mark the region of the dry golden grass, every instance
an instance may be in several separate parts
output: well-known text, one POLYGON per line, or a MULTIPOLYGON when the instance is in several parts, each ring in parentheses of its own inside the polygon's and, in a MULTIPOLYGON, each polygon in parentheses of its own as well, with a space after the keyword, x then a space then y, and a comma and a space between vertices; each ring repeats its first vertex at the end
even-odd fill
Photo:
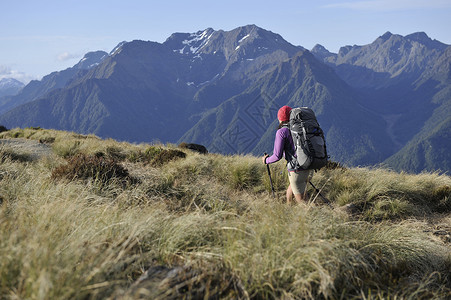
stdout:
MULTIPOLYGON (((2 299, 134 299, 144 295, 153 299, 203 298, 308 299, 445 299, 451 295, 451 247, 445 236, 451 229, 451 180, 449 176, 434 174, 411 175, 380 169, 324 169, 314 175, 313 182, 334 205, 335 210, 321 204, 317 198, 312 205, 287 206, 283 200, 287 181, 283 163, 270 166, 279 199, 272 199, 266 168, 257 157, 249 156, 202 155, 182 149, 186 156, 157 165, 149 163, 155 149, 176 149, 170 145, 136 145, 58 131, 38 129, 15 130, 0 133, 0 138, 22 138, 40 140, 50 145, 51 154, 38 159, 15 160, 11 154, 3 155, 0 167, 0 293, 2 299), (99 181, 95 174, 72 180, 53 178, 52 173, 69 163, 75 154, 110 159, 121 165, 135 181, 126 184, 112 177, 99 181), (352 203, 356 209, 352 216, 341 208, 352 203), (149 278, 138 280, 142 274, 151 274, 149 278)), ((317 193, 309 189, 312 201, 317 193)))

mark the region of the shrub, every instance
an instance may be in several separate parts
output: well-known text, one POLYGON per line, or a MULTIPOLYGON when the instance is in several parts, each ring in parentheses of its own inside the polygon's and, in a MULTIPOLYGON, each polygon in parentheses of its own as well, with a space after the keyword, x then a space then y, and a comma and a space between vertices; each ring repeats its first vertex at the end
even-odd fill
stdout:
POLYGON ((159 147, 151 146, 152 147, 148 147, 144 152, 144 155, 145 159, 147 162, 151 162, 159 153, 163 151, 163 148, 159 147))
POLYGON ((1 125, 0 126, 0 133, 3 132, 8 131, 8 130, 5 126, 1 125))
POLYGON ((15 138, 20 138, 24 137, 24 132, 22 131, 18 131, 14 133, 13 133, 12 137, 15 138))
POLYGON ((125 160, 126 156, 121 150, 120 148, 116 147, 108 147, 106 150, 107 155, 113 159, 121 161, 125 160))
POLYGON ((6 148, 0 148, 0 162, 4 162, 7 160, 15 161, 20 162, 27 162, 32 161, 32 157, 30 154, 26 153, 19 153, 14 151, 14 150, 6 148))
POLYGON ((448 212, 451 208, 451 186, 444 185, 438 187, 433 190, 432 196, 435 201, 438 202, 438 206, 440 209, 444 209, 448 212))
POLYGON ((53 144, 55 141, 55 137, 43 137, 45 138, 40 138, 39 141, 39 143, 44 144, 53 144))
POLYGON ((141 151, 142 150, 133 151, 128 154, 127 159, 128 160, 135 163, 140 162, 147 164, 152 162, 156 155, 163 151, 163 148, 159 147, 151 146, 146 149, 147 150, 141 151))
POLYGON ((187 143, 184 142, 178 145, 179 148, 187 149, 203 154, 207 154, 208 152, 208 151, 205 146, 199 144, 187 143))
POLYGON ((144 151, 138 150, 139 151, 134 151, 129 154, 127 158, 130 162, 140 162, 151 165, 156 167, 161 166, 175 159, 181 158, 185 158, 186 154, 182 151, 171 149, 165 149, 161 147, 151 146, 144 151))
POLYGON ((68 159, 68 163, 53 170, 52 174, 52 178, 56 179, 61 178, 72 180, 77 179, 93 179, 102 183, 106 183, 110 180, 117 179, 123 182, 127 182, 132 179, 127 169, 122 166, 112 159, 90 155, 78 154, 68 159))
POLYGON ((170 149, 163 149, 157 153, 154 157, 151 163, 152 165, 156 166, 160 166, 174 160, 181 158, 186 158, 186 154, 183 152, 178 150, 170 149))
POLYGON ((96 152, 95 155, 95 156, 100 157, 107 157, 116 161, 124 161, 127 157, 127 155, 122 152, 120 148, 116 147, 107 147, 105 151, 105 153, 101 151, 96 152))

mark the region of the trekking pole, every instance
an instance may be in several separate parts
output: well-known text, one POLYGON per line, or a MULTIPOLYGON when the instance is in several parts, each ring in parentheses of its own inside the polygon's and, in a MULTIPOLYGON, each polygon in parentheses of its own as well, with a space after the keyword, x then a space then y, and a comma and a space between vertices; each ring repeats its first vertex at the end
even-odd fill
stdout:
MULTIPOLYGON (((271 188, 272 192, 273 198, 276 199, 275 195, 275 191, 272 180, 270 170, 269 164, 266 164, 268 174, 270 181, 271 188)), ((266 156, 267 154, 265 151, 264 155, 266 156)))
POLYGON ((321 197, 325 203, 331 207, 332 208, 334 207, 332 206, 330 201, 321 194, 320 190, 315 187, 311 181, 308 182, 311 184, 311 185, 321 197))

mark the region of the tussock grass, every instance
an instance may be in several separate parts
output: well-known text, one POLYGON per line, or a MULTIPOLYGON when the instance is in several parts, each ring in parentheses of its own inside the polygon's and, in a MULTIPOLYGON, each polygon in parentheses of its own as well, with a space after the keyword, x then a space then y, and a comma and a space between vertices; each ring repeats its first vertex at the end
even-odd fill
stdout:
POLYGON ((329 192, 330 197, 336 201, 339 205, 343 205, 352 203, 363 213, 363 217, 368 220, 382 220, 391 219, 408 218, 415 216, 419 217, 436 212, 451 212, 451 181, 449 176, 432 173, 424 173, 417 175, 413 175, 405 173, 397 173, 393 171, 382 169, 355 168, 347 170, 335 170, 332 172, 326 171, 317 175, 315 178, 325 185, 325 189, 329 192))
MULTIPOLYGON (((21 162, 6 156, 0 164, 0 293, 4 299, 134 299, 141 296, 157 299, 203 298, 238 299, 386 299, 445 299, 451 295, 451 250, 444 234, 451 229, 450 206, 451 179, 447 176, 431 173, 412 175, 380 169, 357 168, 353 169, 335 168, 322 170, 314 175, 313 182, 334 205, 334 210, 319 204, 288 206, 282 200, 288 183, 283 162, 270 166, 279 200, 272 199, 266 168, 257 157, 248 156, 202 155, 191 151, 183 152, 186 156, 168 160, 161 164, 151 163, 159 153, 176 150, 173 146, 155 145, 135 145, 65 132, 28 128, 0 133, 0 137, 11 138, 16 135, 52 144, 53 156, 21 162), (100 187, 96 179, 101 164, 107 162, 137 180, 122 185, 114 176, 104 176, 100 187), (70 174, 77 166, 97 171, 61 181, 55 174, 70 174), (352 216, 340 208, 353 204, 358 212, 352 216), (62 170, 71 160, 78 161, 75 165, 62 170)), ((310 190, 311 200, 317 194, 310 190)))
POLYGON ((365 222, 347 223, 343 217, 336 216, 330 211, 321 211, 310 214, 304 210, 278 209, 270 205, 267 209, 265 217, 256 222, 243 221, 240 226, 227 228, 229 244, 227 250, 234 270, 238 270, 241 278, 252 283, 251 289, 256 295, 272 298, 286 296, 296 298, 336 298, 344 294, 357 295, 373 290, 378 291, 390 287, 393 294, 402 292, 402 287, 409 276, 419 276, 418 283, 422 280, 421 274, 431 274, 440 268, 444 272, 450 266, 446 247, 434 245, 434 241, 421 230, 421 225, 415 222, 402 223, 394 227, 384 224, 373 225, 365 222))
POLYGON ((28 153, 23 151, 19 152, 14 150, 12 147, 8 147, 7 145, 0 145, 0 163, 2 163, 8 161, 8 160, 20 162, 27 162, 32 160, 32 156, 28 153))

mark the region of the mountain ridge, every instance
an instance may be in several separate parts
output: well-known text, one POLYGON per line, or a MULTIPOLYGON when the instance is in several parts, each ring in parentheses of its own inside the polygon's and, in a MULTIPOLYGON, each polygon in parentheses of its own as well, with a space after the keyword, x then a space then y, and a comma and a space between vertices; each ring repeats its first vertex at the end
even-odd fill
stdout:
POLYGON ((92 62, 82 59, 79 66, 50 75, 40 82, 25 87, 35 98, 14 98, 25 102, 0 115, 0 122, 10 127, 39 126, 95 134, 102 137, 135 142, 197 142, 209 146, 211 152, 260 154, 271 150, 278 106, 287 105, 295 106, 306 105, 314 108, 324 129, 332 158, 349 165, 370 165, 384 162, 394 168, 417 172, 436 168, 441 164, 443 172, 451 169, 447 156, 443 157, 444 165, 439 163, 441 154, 450 143, 435 143, 437 152, 428 152, 432 159, 424 163, 408 163, 410 151, 415 156, 425 155, 416 144, 445 137, 448 129, 447 113, 450 100, 450 67, 451 47, 428 37, 425 33, 419 32, 404 37, 387 32, 367 45, 343 46, 336 54, 317 44, 311 51, 291 44, 277 34, 254 25, 247 25, 228 31, 209 28, 192 33, 174 33, 162 43, 138 40, 120 43, 109 53, 91 53, 92 62), (240 130, 248 134, 240 137, 240 130))
POLYGON ((18 94, 12 96, 0 98, 0 115, 10 110, 21 105, 38 99, 46 94, 58 89, 63 88, 85 71, 98 65, 107 55, 107 53, 103 51, 95 51, 93 52, 89 52, 76 64, 72 67, 61 71, 57 71, 43 77, 41 81, 33 80, 28 84, 22 88, 18 94))

